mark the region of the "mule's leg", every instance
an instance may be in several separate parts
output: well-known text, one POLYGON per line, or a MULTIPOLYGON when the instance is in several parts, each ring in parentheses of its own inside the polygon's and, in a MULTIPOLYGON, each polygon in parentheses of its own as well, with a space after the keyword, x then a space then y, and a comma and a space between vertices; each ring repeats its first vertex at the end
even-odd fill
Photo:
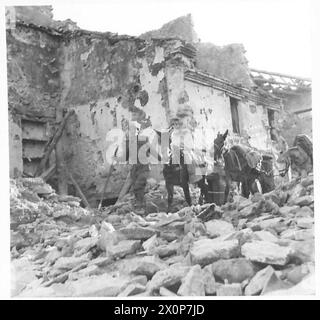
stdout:
POLYGON ((204 201, 202 200, 205 200, 205 202, 208 202, 208 187, 205 182, 205 177, 204 177, 198 182, 198 186, 200 189, 201 193, 199 199, 199 204, 203 204, 204 201))
POLYGON ((288 181, 291 182, 292 180, 292 174, 291 165, 288 169, 287 175, 288 177, 288 181))
POLYGON ((224 202, 225 204, 228 200, 230 190, 232 181, 231 177, 226 173, 225 178, 226 179, 225 194, 224 202))
POLYGON ((187 168, 187 165, 184 164, 180 166, 180 185, 183 189, 185 197, 186 200, 189 206, 191 206, 191 199, 189 189, 189 184, 188 186, 189 180, 189 176, 187 168))
POLYGON ((305 178, 309 175, 308 174, 306 169, 302 169, 301 172, 301 179, 305 178))
POLYGON ((174 185, 170 183, 166 182, 166 187, 168 195, 168 202, 167 213, 169 213, 171 209, 171 207, 173 200, 174 185))
POLYGON ((243 179, 242 184, 242 195, 246 198, 248 198, 250 194, 249 184, 248 179, 243 179))
POLYGON ((189 206, 191 206, 191 198, 189 189, 189 185, 186 183, 187 184, 183 184, 182 187, 184 192, 185 198, 189 206))

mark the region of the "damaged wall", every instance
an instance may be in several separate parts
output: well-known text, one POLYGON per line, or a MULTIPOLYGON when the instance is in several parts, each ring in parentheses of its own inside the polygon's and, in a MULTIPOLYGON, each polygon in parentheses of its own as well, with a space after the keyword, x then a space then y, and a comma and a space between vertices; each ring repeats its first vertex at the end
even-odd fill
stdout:
POLYGON ((197 68, 214 75, 220 78, 228 80, 238 85, 242 85, 246 87, 252 87, 253 83, 250 76, 248 62, 245 56, 245 47, 241 44, 232 44, 223 46, 219 46, 209 43, 199 43, 196 45, 197 51, 197 68))
POLYGON ((147 40, 151 40, 153 38, 180 38, 180 39, 191 43, 195 43, 199 41, 199 39, 195 31, 191 14, 185 15, 187 16, 182 16, 167 23, 163 25, 160 29, 149 31, 140 35, 140 38, 147 40))
POLYGON ((211 43, 201 43, 194 29, 194 26, 191 14, 180 17, 165 24, 159 29, 150 31, 140 35, 141 38, 149 40, 152 38, 178 38, 193 44, 197 48, 196 63, 196 67, 200 70, 230 81, 234 83, 249 87, 253 87, 253 81, 251 80, 248 62, 245 56, 245 47, 241 44, 231 44, 223 46, 217 46, 211 43))
POLYGON ((33 29, 20 24, 13 30, 7 31, 7 46, 8 94, 9 110, 14 110, 19 113, 23 114, 42 115, 49 117, 55 117, 55 107, 59 99, 60 81, 58 55, 58 51, 60 43, 57 38, 39 30, 33 29))
MULTIPOLYGON (((11 176, 22 171, 32 174, 37 167, 48 139, 53 134, 52 127, 55 121, 62 121, 59 117, 69 110, 74 110, 75 114, 70 117, 60 141, 59 154, 76 181, 91 203, 95 203, 100 199, 105 180, 101 173, 109 169, 105 156, 108 146, 106 139, 107 132, 114 128, 128 129, 128 121, 136 121, 150 125, 156 129, 164 129, 173 121, 179 120, 192 130, 198 127, 214 129, 215 134, 232 128, 230 101, 226 91, 205 84, 191 82, 185 77, 188 70, 195 72, 196 49, 182 40, 174 39, 155 39, 147 41, 140 38, 80 30, 41 28, 37 26, 21 24, 13 31, 7 30, 8 56, 8 81, 9 95, 11 176), (22 153, 23 165, 20 163, 22 153)), ((252 145, 261 148, 265 146, 268 134, 262 122, 267 117, 264 107, 241 98, 238 106, 240 131, 242 136, 250 136, 252 145)), ((106 191, 106 198, 116 198, 127 175, 128 167, 121 165, 116 166, 106 191)), ((217 80, 221 85, 232 86, 236 92, 243 89, 222 80, 217 80)), ((153 175, 159 178, 161 169, 158 165, 157 170, 153 167, 153 175)), ((238 135, 231 135, 231 139, 235 139, 238 135)), ((74 189, 70 188, 69 192, 73 193, 74 189)))
POLYGON ((19 173, 33 174, 36 167, 39 163, 42 156, 45 145, 52 132, 47 123, 54 125, 55 117, 55 110, 60 98, 60 85, 59 62, 57 58, 60 43, 58 37, 47 33, 35 28, 30 28, 23 24, 17 23, 15 29, 7 30, 7 65, 8 75, 7 79, 8 87, 9 127, 10 163, 10 176, 15 176, 19 173), (36 136, 31 136, 26 133, 28 130, 28 122, 31 117, 36 122, 35 126, 39 125, 45 127, 45 135, 36 136))
MULTIPOLYGON (((167 120, 168 114, 167 95, 165 79, 165 61, 170 52, 177 46, 177 41, 155 41, 148 43, 140 39, 133 38, 113 40, 106 37, 100 37, 96 34, 83 34, 64 42, 62 49, 64 65, 61 75, 63 86, 61 105, 75 110, 76 114, 72 117, 67 126, 64 156, 69 159, 69 166, 74 174, 76 180, 90 199, 99 198, 106 180, 100 174, 102 169, 106 169, 105 154, 108 146, 105 140, 107 132, 114 128, 121 128, 126 130, 129 120, 134 120, 140 122, 147 121, 155 128, 166 128, 168 124, 167 120)), ((127 173, 127 167, 119 165, 112 176, 106 193, 109 198, 117 197, 127 173)))
POLYGON ((193 112, 193 116, 196 121, 196 126, 203 129, 208 128, 213 130, 214 134, 210 139, 213 141, 220 130, 221 133, 228 129, 230 134, 229 133, 228 139, 231 144, 242 142, 249 138, 248 141, 252 146, 261 150, 268 150, 270 143, 269 135, 266 126, 268 120, 265 106, 257 105, 253 102, 244 100, 243 101, 239 100, 238 109, 239 117, 240 135, 233 133, 230 101, 230 97, 224 92, 210 87, 197 84, 190 81, 185 81, 185 89, 188 102, 192 108, 193 112))

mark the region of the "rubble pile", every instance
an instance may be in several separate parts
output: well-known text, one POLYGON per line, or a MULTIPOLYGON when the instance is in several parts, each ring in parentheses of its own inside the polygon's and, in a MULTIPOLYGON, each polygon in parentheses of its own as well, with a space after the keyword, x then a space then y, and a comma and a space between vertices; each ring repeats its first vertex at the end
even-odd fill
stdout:
POLYGON ((47 244, 51 243, 56 236, 59 236, 59 232, 68 232, 70 228, 69 225, 85 223, 93 216, 93 212, 85 209, 80 206, 80 198, 68 195, 64 196, 57 195, 50 185, 46 184, 41 178, 21 178, 16 180, 10 179, 10 211, 11 221, 10 225, 11 231, 11 248, 18 256, 26 247, 42 243, 47 244))
MULTIPOLYGON (((147 213, 162 212, 166 212, 168 205, 167 196, 167 192, 164 181, 157 183, 154 179, 150 178, 147 182, 145 198, 145 210, 147 213)), ((104 214, 106 215, 110 214, 121 215, 131 212, 135 210, 135 201, 134 197, 132 193, 128 193, 119 201, 115 205, 105 208, 104 214)), ((174 213, 178 211, 187 205, 184 195, 183 189, 179 186, 175 186, 174 191, 173 200, 170 211, 174 213)), ((191 199, 193 204, 197 203, 200 196, 200 190, 192 185, 189 186, 191 199)))
MULTIPOLYGON (((78 206, 72 207, 68 201, 62 204, 56 196, 35 202, 37 217, 30 216, 31 221, 17 227, 24 226, 41 235, 42 239, 19 251, 12 244, 13 295, 21 297, 74 296, 136 296, 216 296, 314 294, 314 229, 313 176, 309 174, 307 178, 280 185, 272 192, 262 195, 257 193, 248 199, 236 195, 232 202, 219 207, 214 204, 197 205, 182 208, 175 213, 155 212, 141 216, 131 212, 121 214, 117 211, 103 212, 102 222, 87 224, 77 224, 77 218, 71 223, 55 220, 54 213, 62 205, 71 210, 84 210, 78 206), (49 207, 48 212, 41 208, 45 205, 49 207)), ((19 196, 20 188, 13 185, 12 192, 12 203, 20 199, 21 206, 26 205, 33 199, 23 200, 19 196)))

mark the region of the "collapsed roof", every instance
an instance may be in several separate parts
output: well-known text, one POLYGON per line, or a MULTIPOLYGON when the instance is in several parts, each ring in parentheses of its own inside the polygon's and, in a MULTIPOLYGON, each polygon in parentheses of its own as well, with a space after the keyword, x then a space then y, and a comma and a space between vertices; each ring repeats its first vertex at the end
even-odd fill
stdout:
POLYGON ((261 70, 255 69, 251 69, 250 72, 252 78, 256 85, 268 92, 278 96, 284 97, 288 95, 297 95, 303 92, 311 92, 311 79, 309 78, 299 77, 280 73, 261 70))

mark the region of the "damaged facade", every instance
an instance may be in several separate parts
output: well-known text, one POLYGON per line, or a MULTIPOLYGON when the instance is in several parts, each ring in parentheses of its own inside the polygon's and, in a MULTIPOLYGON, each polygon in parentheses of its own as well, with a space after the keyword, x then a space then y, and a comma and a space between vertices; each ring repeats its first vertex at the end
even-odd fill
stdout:
POLYGON ((281 99, 283 104, 283 113, 279 125, 281 128, 282 134, 288 143, 292 145, 294 137, 298 134, 303 133, 311 137, 312 137, 312 84, 311 79, 307 78, 294 76, 285 74, 254 69, 250 69, 251 78, 258 87, 281 99))
MULTIPOLYGON (((208 128, 217 133, 229 129, 231 143, 246 141, 259 150, 271 152, 274 144, 270 136, 271 120, 276 119, 281 108, 281 99, 253 88, 246 61, 222 58, 227 51, 230 57, 238 57, 239 46, 227 47, 219 51, 198 43, 190 43, 178 37, 139 37, 121 36, 110 33, 91 32, 73 27, 61 28, 54 24, 32 24, 20 18, 13 29, 7 28, 9 117, 10 129, 10 177, 34 176, 63 118, 70 110, 74 110, 67 120, 63 133, 50 156, 44 169, 47 174, 47 180, 62 193, 77 194, 76 189, 68 177, 69 172, 93 207, 102 195, 105 179, 100 174, 105 165, 105 153, 108 146, 105 140, 107 132, 114 128, 126 128, 129 121, 148 122, 155 128, 167 128, 173 119, 188 117, 194 128, 208 128), (183 111, 186 105, 192 108, 188 114, 183 111), (211 65, 209 53, 215 51, 211 65), (228 72, 233 68, 235 73, 228 72), (224 75, 232 75, 229 79, 224 75)), ((115 169, 105 195, 107 199, 116 199, 127 175, 127 167, 118 165, 115 169)), ((156 178, 161 178, 161 168, 154 167, 151 174, 156 178)))

